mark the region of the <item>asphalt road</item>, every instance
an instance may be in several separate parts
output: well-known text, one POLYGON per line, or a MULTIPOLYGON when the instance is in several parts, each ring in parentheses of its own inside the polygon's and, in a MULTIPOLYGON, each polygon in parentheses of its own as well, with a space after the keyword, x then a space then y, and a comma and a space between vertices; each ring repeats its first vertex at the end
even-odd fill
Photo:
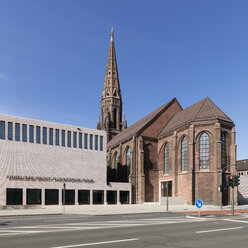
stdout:
POLYGON ((183 214, 161 213, 156 213, 152 214, 139 214, 111 216, 91 216, 65 215, 17 217, 0 217, 0 247, 9 248, 62 248, 85 247, 93 247, 110 248, 118 246, 118 248, 134 248, 152 247, 156 248, 163 247, 168 247, 172 248, 177 247, 206 247, 221 248, 219 247, 231 248, 248 247, 248 215, 238 216, 227 216, 197 217, 189 218, 183 214))

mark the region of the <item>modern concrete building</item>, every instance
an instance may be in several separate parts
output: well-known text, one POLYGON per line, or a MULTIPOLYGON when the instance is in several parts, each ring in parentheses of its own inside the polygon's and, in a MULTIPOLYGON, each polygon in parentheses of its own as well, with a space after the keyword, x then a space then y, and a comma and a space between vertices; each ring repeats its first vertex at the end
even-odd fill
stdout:
POLYGON ((65 194, 65 204, 107 204, 130 203, 130 189, 131 187, 129 183, 115 183, 107 184, 106 175, 106 132, 80 127, 35 120, 18 117, 4 115, 0 115, 0 205, 51 205, 62 204, 64 195, 65 194), (65 186, 65 193, 62 192, 65 186))

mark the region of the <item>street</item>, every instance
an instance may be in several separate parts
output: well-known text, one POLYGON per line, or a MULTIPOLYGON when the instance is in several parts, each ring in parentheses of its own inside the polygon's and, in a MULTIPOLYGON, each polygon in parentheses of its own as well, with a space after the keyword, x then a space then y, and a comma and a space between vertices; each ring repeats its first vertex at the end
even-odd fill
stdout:
POLYGON ((93 246, 98 247, 116 247, 117 244, 119 248, 126 247, 185 247, 223 247, 227 248, 232 247, 247 247, 248 237, 247 238, 248 215, 234 216, 213 216, 207 217, 185 216, 185 214, 159 213, 141 214, 106 216, 60 215, 45 216, 11 217, 0 217, 0 247, 9 248, 25 248, 29 247, 44 248, 56 248, 89 247, 93 246))

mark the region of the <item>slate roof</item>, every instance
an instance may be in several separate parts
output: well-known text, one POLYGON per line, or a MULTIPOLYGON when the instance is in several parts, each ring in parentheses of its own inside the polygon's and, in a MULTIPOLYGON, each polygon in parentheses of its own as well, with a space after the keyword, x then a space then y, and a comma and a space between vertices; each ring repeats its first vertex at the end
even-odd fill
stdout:
POLYGON ((167 134, 168 133, 186 125, 192 122, 211 120, 223 120, 232 123, 234 122, 224 113, 223 113, 208 97, 204 99, 179 112, 175 114, 165 126, 162 130, 158 136, 160 138, 167 134))
POLYGON ((241 171, 248 170, 248 159, 243 159, 245 160, 240 160, 236 161, 236 170, 241 171))
POLYGON ((163 105, 135 123, 126 129, 121 132, 113 138, 108 142, 107 147, 108 150, 128 140, 139 133, 144 130, 144 128, 148 125, 154 120, 162 113, 173 103, 178 100, 175 98, 172 99, 172 100, 163 105))

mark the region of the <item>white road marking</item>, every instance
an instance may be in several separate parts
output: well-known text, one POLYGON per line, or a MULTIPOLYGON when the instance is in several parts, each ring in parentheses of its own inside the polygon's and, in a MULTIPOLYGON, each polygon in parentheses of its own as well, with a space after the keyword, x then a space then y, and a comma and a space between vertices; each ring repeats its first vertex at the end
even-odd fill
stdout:
POLYGON ((118 243, 125 242, 136 241, 140 239, 138 238, 135 238, 131 239, 118 240, 108 241, 99 242, 91 243, 86 243, 82 244, 70 245, 65 246, 51 247, 52 248, 69 248, 76 247, 91 246, 105 244, 118 243))
POLYGON ((195 232, 198 234, 203 233, 216 232, 225 231, 232 230, 241 229, 244 227, 232 227, 234 228, 229 228, 217 229, 211 230, 199 231, 195 232))
POLYGON ((233 219, 224 219, 222 220, 233 222, 245 223, 248 224, 248 221, 239 220, 233 219))
POLYGON ((0 236, 8 235, 31 234, 39 233, 71 231, 88 230, 99 229, 116 228, 120 228, 140 226, 145 226, 162 225, 182 223, 205 221, 204 219, 179 219, 167 218, 169 219, 161 218, 155 219, 134 219, 128 220, 106 221, 96 222, 70 223, 56 224, 58 223, 53 224, 37 225, 28 226, 8 227, 0 228, 0 236), (1 233, 1 230, 5 231, 1 233))

